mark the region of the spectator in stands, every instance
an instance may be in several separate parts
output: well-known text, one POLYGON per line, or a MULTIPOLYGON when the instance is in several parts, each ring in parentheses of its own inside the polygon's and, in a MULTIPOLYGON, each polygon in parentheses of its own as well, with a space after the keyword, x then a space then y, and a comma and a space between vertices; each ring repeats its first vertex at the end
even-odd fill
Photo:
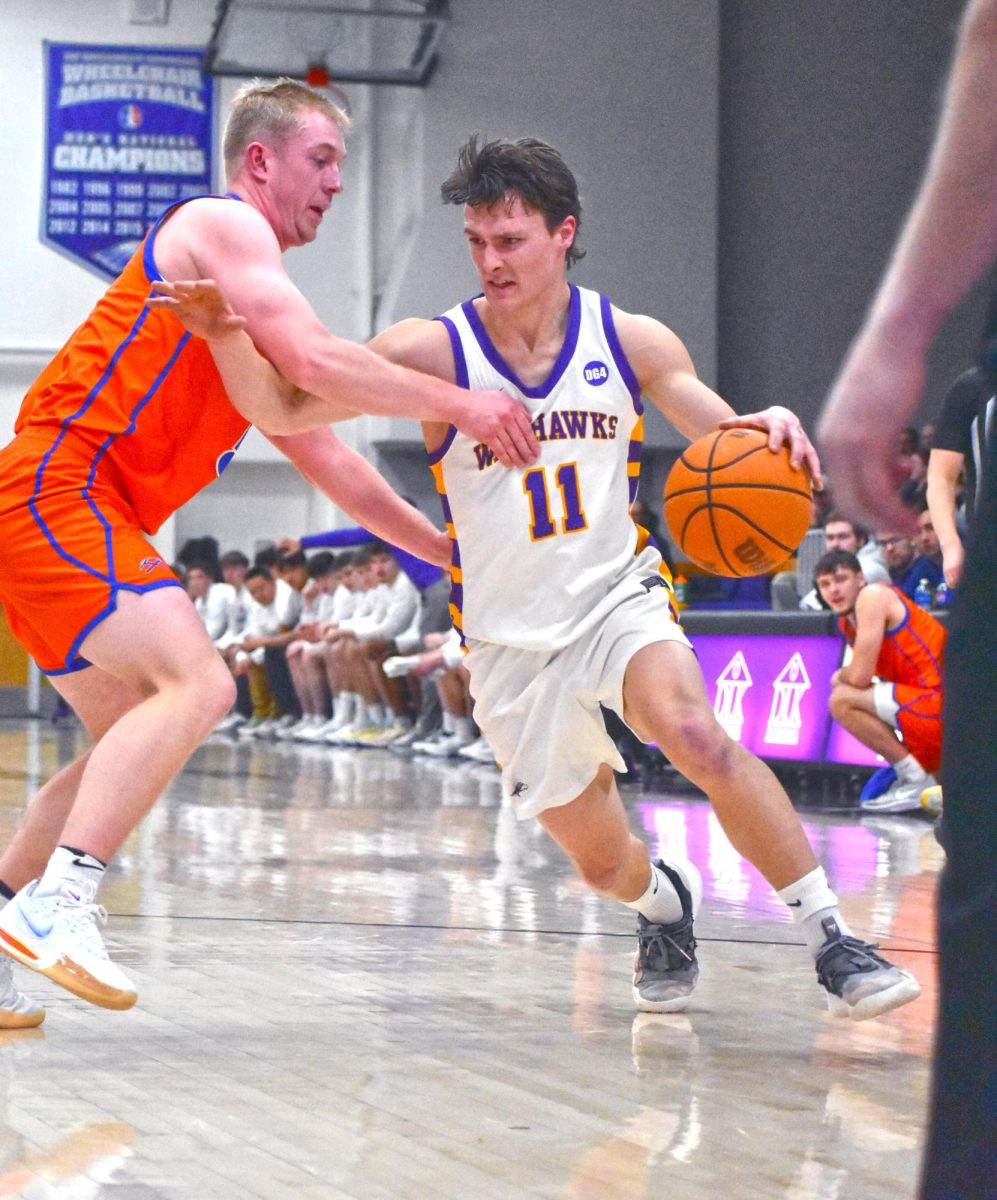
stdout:
POLYGON ((912 600, 921 580, 925 580, 933 593, 942 578, 942 572, 939 565, 923 555, 919 555, 913 542, 907 536, 888 530, 878 530, 875 537, 878 546, 882 548, 892 584, 912 600))
POLYGON ((361 547, 358 557, 367 564, 372 586, 372 602, 369 610, 341 621, 338 628, 338 651, 346 674, 354 681, 364 701, 364 715, 337 733, 336 741, 372 745, 384 745, 407 732, 412 724, 411 705, 406 691, 398 680, 386 678, 381 668, 382 661, 394 652, 395 637, 410 635, 418 629, 419 593, 407 575, 403 573, 390 550, 381 542, 361 547))
POLYGON ((311 741, 315 733, 329 721, 331 713, 331 700, 325 666, 324 628, 332 614, 332 598, 340 579, 340 566, 330 552, 321 552, 308 559, 310 582, 302 591, 303 609, 293 639, 286 648, 287 664, 302 713, 301 719, 278 734, 284 738, 311 741))
POLYGON ((365 663, 354 652, 355 637, 353 628, 356 623, 378 618, 387 606, 388 593, 378 580, 369 545, 362 545, 353 555, 344 581, 352 594, 347 613, 326 628, 324 635, 327 646, 328 675, 335 696, 333 724, 326 734, 326 740, 333 744, 352 744, 359 733, 384 727, 385 711, 365 663))
POLYGON ((253 719, 239 731, 250 736, 271 736, 297 719, 297 703, 283 654, 284 647, 293 639, 293 631, 299 620, 302 604, 301 595, 283 580, 275 579, 268 568, 255 565, 246 574, 246 586, 252 598, 245 633, 233 663, 234 673, 248 675, 253 702, 253 719))
MULTIPOLYGON (((358 547, 376 543, 384 545, 372 532, 359 527, 332 530, 296 538, 285 537, 278 541, 278 547, 286 553, 318 549, 340 549, 346 547, 358 547)), ((442 574, 440 568, 399 547, 387 544, 402 569, 419 589, 424 589, 440 579, 442 574)))
MULTIPOLYGON (((220 556, 219 565, 223 581, 233 588, 233 597, 227 616, 227 623, 225 631, 215 644, 230 668, 243 638, 252 599, 245 585, 245 577, 250 565, 249 560, 241 551, 231 550, 220 556)), ((246 675, 237 675, 235 679, 237 690, 236 700, 232 709, 216 728, 217 733, 234 732, 252 718, 253 708, 246 675)))
POLYGON ((272 571, 277 578, 282 579, 297 591, 303 593, 312 580, 311 572, 307 555, 301 550, 294 552, 285 551, 278 546, 275 550, 275 555, 272 571))
MULTIPOLYGON (((414 661, 410 656, 415 656, 429 647, 434 635, 448 635, 452 627, 449 606, 451 582, 448 573, 421 591, 418 623, 414 631, 410 629, 395 638, 391 654, 396 664, 400 661, 414 661)), ((413 726, 390 743, 392 749, 406 749, 416 741, 428 740, 442 728, 442 711, 437 688, 426 681, 423 673, 403 671, 416 714, 413 726)), ((388 674, 385 661, 381 668, 388 674)))
POLYGON ((938 782, 935 776, 941 761, 943 725, 942 665, 946 631, 936 618, 906 597, 898 588, 880 584, 867 584, 856 556, 841 550, 831 550, 816 564, 815 583, 828 606, 837 617, 840 630, 853 649, 850 661, 832 676, 831 715, 845 728, 892 765, 898 780, 881 795, 862 801, 864 810, 888 813, 921 810, 921 793, 938 782))
POLYGON ((432 679, 438 694, 442 710, 442 725, 438 732, 428 737, 407 742, 398 741, 391 743, 391 748, 409 750, 435 757, 449 758, 473 749, 475 761, 494 762, 494 755, 480 736, 471 715, 473 705, 469 690, 469 676, 462 662, 463 654, 459 635, 451 628, 447 633, 428 634, 425 640, 426 650, 410 659, 388 659, 385 666, 390 675, 402 670, 417 677, 432 679))
POLYGON ((804 580, 809 580, 812 585, 813 571, 817 561, 829 550, 840 549, 857 555, 867 582, 891 582, 881 549, 869 536, 866 530, 833 509, 826 516, 822 531, 823 537, 811 539, 812 529, 797 554, 797 568, 792 572, 784 572, 773 577, 773 607, 784 610, 796 607, 809 611, 819 611, 826 608, 816 587, 812 586, 802 595, 795 606, 790 601, 804 580), (788 590, 792 583, 792 595, 788 590))
POLYGON ((940 542, 944 575, 949 586, 955 588, 961 579, 963 562, 963 534, 968 527, 975 505, 978 472, 989 431, 997 427, 997 395, 981 369, 973 368, 960 375, 949 389, 943 402, 929 458, 927 480, 927 499, 932 521, 940 542))
POLYGON ((943 557, 939 539, 934 527, 930 511, 926 505, 917 514, 917 533, 915 537, 916 547, 920 554, 942 568, 943 557))
POLYGON ((235 589, 227 583, 213 581, 213 563, 194 560, 188 563, 185 586, 212 642, 217 646, 227 631, 230 610, 235 600, 235 589))

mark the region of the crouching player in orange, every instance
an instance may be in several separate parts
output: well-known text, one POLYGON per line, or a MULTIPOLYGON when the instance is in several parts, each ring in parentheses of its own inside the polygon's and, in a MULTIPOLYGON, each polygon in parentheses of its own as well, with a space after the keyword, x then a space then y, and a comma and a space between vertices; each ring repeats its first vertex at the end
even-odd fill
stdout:
POLYGON ((938 782, 935 776, 941 761, 943 726, 942 669, 946 630, 936 618, 910 601, 899 589, 879 583, 867 585, 857 557, 846 551, 833 550, 818 560, 814 579, 822 597, 836 615, 842 634, 853 648, 851 660, 833 675, 830 713, 843 726, 892 765, 898 779, 884 794, 862 802, 864 810, 893 813, 919 809, 921 793, 938 782))

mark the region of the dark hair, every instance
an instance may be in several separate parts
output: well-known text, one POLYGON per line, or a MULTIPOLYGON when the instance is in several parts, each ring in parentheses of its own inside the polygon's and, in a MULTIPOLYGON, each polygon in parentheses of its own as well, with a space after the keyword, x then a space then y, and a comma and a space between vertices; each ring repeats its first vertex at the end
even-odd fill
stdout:
POLYGON ((834 573, 838 568, 843 567, 857 574, 862 572, 862 566, 857 556, 848 551, 837 549, 832 549, 821 556, 814 568, 814 581, 820 576, 834 573))
POLYGON ((269 582, 273 582, 273 577, 269 568, 258 563, 250 568, 247 572, 246 577, 246 582, 256 578, 262 578, 269 582))
POLYGON ((336 569, 336 563, 335 556, 330 551, 322 551, 312 556, 308 559, 309 576, 314 579, 330 573, 336 569))
POLYGON ((275 565, 281 556, 281 552, 275 544, 271 543, 257 551, 254 556, 253 566, 264 566, 269 568, 275 565))
POLYGON ((558 152, 546 143, 533 138, 525 138, 514 141, 499 139, 479 145, 475 134, 459 150, 457 167, 440 187, 444 203, 489 207, 511 196, 518 196, 525 205, 541 212, 548 230, 552 232, 569 214, 576 219, 575 239, 565 254, 568 269, 586 253, 576 247, 581 224, 582 208, 576 179, 558 152))
POLYGON ((247 556, 239 550, 232 550, 223 554, 219 561, 220 567, 236 566, 249 567, 249 560, 247 556))
POLYGON ((284 569, 296 567, 307 566, 308 562, 308 558, 304 551, 299 549, 293 552, 279 551, 275 560, 275 565, 280 569, 284 569))
POLYGON ((217 582, 217 577, 215 571, 215 562, 206 559, 196 558, 185 562, 187 574, 194 570, 198 570, 204 573, 212 582, 217 582))
POLYGON ((846 523, 851 526, 860 545, 864 545, 869 539, 870 534, 868 529, 840 511, 832 510, 823 519, 822 526, 825 530, 830 523, 846 523))

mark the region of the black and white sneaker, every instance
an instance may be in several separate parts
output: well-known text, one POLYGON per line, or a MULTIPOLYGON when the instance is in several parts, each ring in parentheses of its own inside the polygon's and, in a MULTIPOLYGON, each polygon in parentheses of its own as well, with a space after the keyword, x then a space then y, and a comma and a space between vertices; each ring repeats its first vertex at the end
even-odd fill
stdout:
POLYGON ((815 959, 818 981, 826 990, 829 1009, 833 1016, 859 1021, 877 1017, 917 998, 921 990, 917 980, 908 972, 894 966, 875 952, 878 946, 842 934, 834 918, 828 917, 821 922, 827 939, 815 959))
POLYGON ((693 926, 694 915, 701 895, 701 883, 698 871, 692 864, 683 864, 695 896, 678 870, 659 860, 654 864, 667 875, 675 888, 682 903, 683 914, 680 920, 671 924, 652 923, 638 913, 638 947, 635 959, 633 983, 633 997, 638 1010, 645 1012, 677 1012, 685 1009, 698 978, 699 970, 693 926))

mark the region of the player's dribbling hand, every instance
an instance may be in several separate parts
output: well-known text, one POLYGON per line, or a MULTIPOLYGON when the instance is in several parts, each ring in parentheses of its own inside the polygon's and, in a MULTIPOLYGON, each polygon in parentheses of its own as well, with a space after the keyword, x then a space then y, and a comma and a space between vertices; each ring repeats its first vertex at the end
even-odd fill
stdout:
POLYGON ((798 417, 789 409, 776 405, 757 412, 720 421, 720 429, 743 427, 761 429, 769 434, 768 446, 773 451, 777 451, 784 444, 790 448, 790 464, 797 469, 805 463, 813 486, 817 490, 823 490, 823 482, 820 460, 816 450, 805 431, 798 417))
POLYGON ((455 422, 459 431, 477 442, 487 444, 502 465, 509 467, 526 467, 536 461, 540 450, 528 412, 519 401, 501 391, 476 391, 468 393, 468 402, 463 413, 455 422))
POLYGON ((236 315, 227 303, 219 287, 212 279, 191 281, 156 281, 147 303, 151 307, 163 308, 171 310, 190 333, 205 340, 216 340, 240 331, 247 325, 245 319, 236 315))

